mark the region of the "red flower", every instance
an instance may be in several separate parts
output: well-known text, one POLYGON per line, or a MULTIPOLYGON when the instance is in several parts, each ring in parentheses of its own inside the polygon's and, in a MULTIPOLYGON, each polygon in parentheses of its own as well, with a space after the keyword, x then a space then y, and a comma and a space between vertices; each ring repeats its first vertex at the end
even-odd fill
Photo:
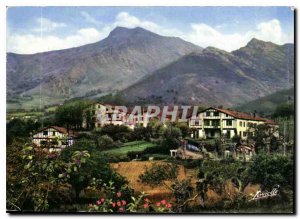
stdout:
POLYGON ((119 200, 117 203, 117 206, 121 207, 119 206, 121 206, 121 202, 119 200))
POLYGON ((165 205, 166 204, 166 200, 162 200, 161 203, 161 204, 165 205))
POLYGON ((126 201, 124 200, 122 200, 122 205, 126 205, 126 201))
POLYGON ((124 208, 119 208, 120 213, 121 212, 124 212, 124 208))
POLYGON ((172 209, 172 204, 169 203, 165 206, 170 209, 171 207, 172 209))
POLYGON ((121 196, 121 192, 118 192, 117 195, 117 197, 120 197, 121 196))
POLYGON ((98 200, 96 203, 97 205, 101 205, 101 201, 98 200))
POLYGON ((101 198, 101 202, 104 202, 106 200, 103 198, 101 198))
POLYGON ((145 198, 144 201, 148 203, 151 201, 147 198, 145 198))
POLYGON ((147 203, 143 205, 144 207, 144 209, 149 208, 149 204, 147 203))
POLYGON ((156 205, 158 207, 160 207, 161 203, 159 202, 157 202, 156 205))
POLYGON ((115 207, 117 205, 115 203, 111 203, 112 207, 115 207))

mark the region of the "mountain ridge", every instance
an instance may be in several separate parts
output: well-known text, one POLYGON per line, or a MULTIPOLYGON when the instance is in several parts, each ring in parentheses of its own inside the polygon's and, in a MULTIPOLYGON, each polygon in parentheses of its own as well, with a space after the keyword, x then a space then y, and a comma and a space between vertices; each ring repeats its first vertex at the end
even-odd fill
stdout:
POLYGON ((133 28, 116 27, 104 40, 78 47, 28 55, 7 53, 7 96, 9 101, 16 101, 20 107, 38 107, 41 102, 45 105, 61 103, 65 100, 78 97, 87 97, 96 98, 111 93, 119 93, 130 102, 146 102, 151 103, 155 102, 195 104, 200 103, 212 105, 218 103, 217 105, 231 106, 252 100, 256 97, 266 95, 293 85, 294 77, 294 49, 293 44, 278 45, 270 42, 265 42, 254 38, 245 46, 237 50, 229 52, 213 47, 202 48, 177 37, 165 37, 139 27, 133 28), (285 79, 286 71, 291 72, 285 79))

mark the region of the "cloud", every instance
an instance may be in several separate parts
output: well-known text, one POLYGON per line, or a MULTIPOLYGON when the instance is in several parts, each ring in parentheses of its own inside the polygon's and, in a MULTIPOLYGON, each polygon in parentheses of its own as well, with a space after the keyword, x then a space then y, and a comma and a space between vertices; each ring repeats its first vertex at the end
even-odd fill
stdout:
POLYGON ((86 12, 85 11, 81 11, 80 13, 84 18, 86 22, 91 23, 95 25, 99 25, 101 22, 98 21, 92 16, 86 12))
POLYGON ((50 32, 63 27, 66 27, 66 25, 67 24, 63 23, 54 22, 46 18, 37 18, 36 21, 39 26, 36 28, 32 29, 33 32, 50 32))
POLYGON ((56 50, 69 48, 83 45, 98 41, 100 39, 106 37, 99 32, 99 31, 94 28, 84 28, 78 30, 75 34, 65 37, 59 37, 51 35, 42 37, 31 34, 22 35, 16 34, 9 36, 7 42, 7 48, 11 51, 16 52, 14 53, 29 54, 36 53, 46 51, 56 50))
MULTIPOLYGON (((80 29, 75 33, 64 37, 60 37, 49 32, 67 25, 66 24, 54 22, 44 18, 37 20, 42 25, 45 32, 42 39, 34 30, 32 33, 24 34, 12 33, 7 36, 7 45, 8 51, 12 52, 28 54, 45 51, 69 48, 95 42, 101 40, 107 36, 111 30, 118 26, 122 26, 128 28, 141 27, 161 35, 179 37, 202 47, 213 46, 228 51, 234 50, 246 45, 252 38, 257 38, 266 41, 270 41, 279 44, 283 44, 289 42, 293 42, 293 36, 289 36, 285 33, 282 30, 280 22, 276 19, 274 19, 257 24, 255 28, 242 33, 238 32, 232 33, 223 33, 218 26, 214 27, 208 25, 204 23, 195 23, 189 24, 189 30, 184 32, 174 27, 166 27, 148 20, 143 20, 126 12, 120 12, 115 16, 115 21, 100 28, 88 27, 80 29)), ((82 11, 81 14, 88 23, 97 24, 96 20, 86 12, 82 11)))
POLYGON ((245 45, 253 38, 255 38, 266 41, 270 41, 278 44, 282 44, 293 41, 292 37, 290 37, 282 31, 280 22, 276 18, 266 22, 259 23, 254 30, 250 30, 244 33, 239 33, 225 34, 212 27, 207 25, 203 23, 195 24, 191 24, 191 29, 192 29, 189 33, 182 35, 182 39, 183 38, 195 44, 199 45, 203 47, 211 46, 219 48, 228 51, 236 50, 245 45))

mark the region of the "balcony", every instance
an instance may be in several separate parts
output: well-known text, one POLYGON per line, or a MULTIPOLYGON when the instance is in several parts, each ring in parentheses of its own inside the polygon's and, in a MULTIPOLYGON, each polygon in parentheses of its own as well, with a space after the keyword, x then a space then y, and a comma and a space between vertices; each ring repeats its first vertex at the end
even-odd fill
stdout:
POLYGON ((216 129, 220 128, 220 125, 204 125, 204 128, 209 128, 216 129))
POLYGON ((221 118, 220 114, 219 116, 208 116, 204 115, 203 118, 204 119, 221 119, 221 118))

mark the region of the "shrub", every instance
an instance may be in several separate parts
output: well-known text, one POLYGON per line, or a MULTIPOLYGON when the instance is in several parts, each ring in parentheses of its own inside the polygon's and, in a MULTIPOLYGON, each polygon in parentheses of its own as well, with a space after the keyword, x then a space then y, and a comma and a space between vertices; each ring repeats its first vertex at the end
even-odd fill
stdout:
POLYGON ((106 125, 101 128, 100 133, 102 135, 107 135, 113 139, 115 141, 119 140, 123 142, 127 142, 132 140, 132 130, 127 127, 128 126, 120 125, 116 125, 108 124, 110 125, 106 125))
MULTIPOLYGON (((166 149, 161 146, 153 146, 155 147, 150 147, 146 148, 143 152, 143 154, 165 154, 166 149)), ((167 150, 167 153, 169 153, 169 150, 167 150)))
POLYGON ((140 179, 142 183, 145 183, 151 186, 157 186, 162 184, 166 180, 176 179, 178 174, 178 166, 173 164, 168 163, 160 164, 155 163, 150 167, 152 168, 147 168, 145 172, 139 176, 139 180, 140 179))
POLYGON ((104 136, 100 136, 97 140, 97 147, 101 149, 106 149, 114 147, 114 142, 112 138, 107 135, 102 135, 104 136))
POLYGON ((130 160, 136 159, 137 158, 141 158, 143 154, 143 152, 142 152, 131 151, 127 152, 127 158, 128 156, 130 160))
POLYGON ((282 187, 291 187, 293 184, 293 162, 292 158, 281 155, 272 155, 263 153, 255 156, 253 161, 250 165, 247 172, 248 180, 251 182, 263 184, 262 185, 270 190, 274 185, 278 184, 282 187))

